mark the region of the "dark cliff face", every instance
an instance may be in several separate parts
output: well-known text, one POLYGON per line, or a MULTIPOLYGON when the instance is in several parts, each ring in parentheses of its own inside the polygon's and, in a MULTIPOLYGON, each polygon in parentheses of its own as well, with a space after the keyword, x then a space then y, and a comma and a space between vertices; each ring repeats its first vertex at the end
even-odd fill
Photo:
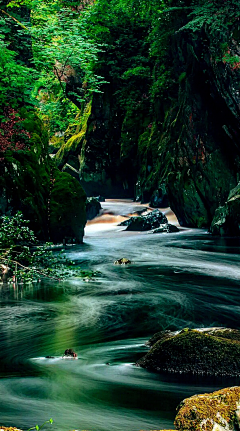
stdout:
POLYGON ((158 173, 160 181, 166 179, 170 205, 178 217, 181 224, 198 227, 209 226, 217 207, 225 202, 230 190, 237 184, 239 168, 239 136, 240 132, 239 113, 239 94, 237 90, 240 76, 238 68, 234 68, 221 62, 216 63, 211 57, 211 47, 206 34, 200 34, 192 39, 190 34, 177 35, 173 52, 180 71, 185 67, 186 72, 176 89, 178 96, 165 117, 163 129, 163 136, 159 143, 159 151, 161 155, 158 162, 158 173), (163 172, 167 165, 167 172, 163 172))

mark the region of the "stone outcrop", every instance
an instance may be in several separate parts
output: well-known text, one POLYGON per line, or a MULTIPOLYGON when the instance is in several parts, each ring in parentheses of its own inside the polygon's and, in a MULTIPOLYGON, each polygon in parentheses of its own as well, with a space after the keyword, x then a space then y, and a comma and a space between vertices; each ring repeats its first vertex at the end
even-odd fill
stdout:
POLYGON ((239 361, 240 349, 240 331, 226 328, 213 328, 202 330, 193 330, 187 329, 177 332, 164 331, 157 334, 150 340, 151 349, 146 355, 137 362, 138 365, 153 371, 163 372, 207 375, 240 376, 240 365, 239 361))
POLYGON ((228 235, 231 236, 240 236, 240 182, 236 187, 230 191, 228 198, 224 206, 220 206, 216 211, 210 228, 210 232, 215 235, 219 235, 224 236, 228 235))

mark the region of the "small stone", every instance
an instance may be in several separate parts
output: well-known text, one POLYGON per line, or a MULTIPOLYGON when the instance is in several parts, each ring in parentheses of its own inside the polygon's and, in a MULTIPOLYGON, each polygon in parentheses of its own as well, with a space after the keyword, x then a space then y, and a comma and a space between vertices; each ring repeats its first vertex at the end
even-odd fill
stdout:
POLYGON ((133 263, 128 259, 126 258, 122 258, 117 260, 113 263, 116 265, 124 265, 133 263))

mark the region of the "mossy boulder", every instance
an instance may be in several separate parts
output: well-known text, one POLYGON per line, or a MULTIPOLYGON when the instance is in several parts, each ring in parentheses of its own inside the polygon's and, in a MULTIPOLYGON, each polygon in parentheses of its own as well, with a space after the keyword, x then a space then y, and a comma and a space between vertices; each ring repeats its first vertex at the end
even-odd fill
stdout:
POLYGON ((86 199, 86 195, 83 189, 77 180, 67 173, 63 173, 55 169, 52 180, 52 188, 50 192, 49 219, 49 231, 52 241, 56 243, 61 242, 65 239, 74 240, 78 243, 81 243, 83 238, 86 221, 86 212, 85 207, 86 199))
POLYGON ((227 235, 232 236, 240 236, 240 182, 236 187, 230 191, 227 201, 224 206, 220 206, 216 211, 210 228, 210 232, 215 235, 219 235, 223 236, 227 235))
POLYGON ((240 420, 240 387, 230 387, 212 393, 195 395, 182 401, 178 408, 178 413, 175 419, 175 425, 177 430, 182 431, 230 431, 239 430, 240 420))
POLYGON ((157 334, 150 341, 151 349, 146 355, 137 362, 138 365, 153 371, 207 375, 236 376, 240 376, 240 364, 239 360, 240 352, 240 331, 226 328, 214 328, 205 330, 195 330, 186 329, 179 332, 161 332, 157 334))

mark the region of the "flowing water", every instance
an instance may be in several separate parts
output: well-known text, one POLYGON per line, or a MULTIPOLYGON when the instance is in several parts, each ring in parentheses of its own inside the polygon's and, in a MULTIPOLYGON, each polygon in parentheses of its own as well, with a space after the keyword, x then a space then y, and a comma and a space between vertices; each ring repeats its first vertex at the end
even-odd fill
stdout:
POLYGON ((159 330, 219 326, 239 328, 240 241, 236 239, 213 238, 205 230, 183 230, 178 233, 168 234, 129 233, 116 226, 116 214, 121 215, 136 211, 132 204, 126 202, 120 204, 108 202, 103 205, 112 212, 87 226, 84 244, 68 250, 69 257, 81 263, 83 267, 102 272, 94 281, 87 282, 77 279, 56 283, 46 281, 35 285, 19 286, 0 286, 0 297, 0 425, 13 425, 26 429, 53 417, 52 430, 130 431, 172 428, 177 405, 183 398, 198 393, 215 390, 226 386, 240 384, 240 379, 187 378, 183 376, 158 374, 136 367, 133 363, 147 351, 146 340, 159 330), (66 348, 73 348, 78 354, 78 359, 62 359, 61 355, 66 348), (133 263, 128 266, 117 266, 112 263, 122 257, 130 258, 133 263), (46 359, 45 355, 54 355, 54 359, 46 359))

